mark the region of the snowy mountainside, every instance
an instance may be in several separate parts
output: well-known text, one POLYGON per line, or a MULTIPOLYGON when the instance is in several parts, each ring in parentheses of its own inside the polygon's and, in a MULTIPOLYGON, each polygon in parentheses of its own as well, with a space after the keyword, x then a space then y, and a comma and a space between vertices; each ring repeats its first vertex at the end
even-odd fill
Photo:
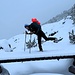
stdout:
POLYGON ((46 22, 41 25, 44 25, 45 24, 57 22, 63 19, 64 18, 68 17, 66 16, 71 16, 72 21, 73 19, 73 24, 75 22, 74 18, 75 20, 74 16, 75 18, 75 3, 70 9, 66 10, 52 18, 46 22))
MULTIPOLYGON (((68 50, 67 46, 70 45, 69 48, 69 49, 73 49, 74 46, 69 43, 69 32, 73 31, 72 30, 72 28, 75 32, 75 27, 72 23, 74 22, 70 19, 70 17, 69 15, 66 19, 62 19, 61 21, 49 24, 47 24, 43 26, 42 25, 42 29, 45 33, 47 37, 50 37, 49 34, 53 33, 54 31, 58 31, 58 33, 53 36, 51 36, 51 37, 55 37, 59 38, 62 37, 63 39, 61 42, 57 43, 51 42, 53 41, 48 41, 42 44, 44 50, 57 50, 55 49, 59 50, 57 49, 61 50, 59 49, 63 50, 63 48, 65 51, 66 47, 68 50), (64 44, 65 48, 65 50, 64 47, 62 45, 64 44), (49 45, 51 46, 48 46, 49 45)), ((23 52, 24 52, 24 47, 26 47, 26 51, 28 51, 28 49, 25 43, 25 34, 21 34, 14 36, 8 40, 5 39, 5 41, 0 40, 3 42, 1 42, 0 43, 2 43, 3 43, 3 45, 2 46, 2 44, 0 44, 1 46, 0 47, 5 47, 3 46, 6 41, 8 42, 8 46, 10 43, 11 47, 10 49, 10 46, 8 50, 4 49, 6 52, 12 51, 13 49, 13 52, 20 52, 18 51, 23 52)), ((33 34, 31 37, 31 41, 33 41, 34 38, 35 40, 36 43, 35 44, 37 43, 37 39, 36 35, 33 34)), ((36 46, 31 48, 33 52, 34 51, 38 51, 39 49, 38 50, 38 45, 36 46)), ((30 35, 26 35, 26 41, 27 43, 30 39, 30 35)), ((3 49, 0 50, 1 52, 3 49)), ((43 38, 42 40, 44 40, 43 38)))
MULTIPOLYGON (((73 29, 75 29, 74 25, 72 25, 73 21, 69 18, 71 17, 67 17, 66 19, 62 19, 61 21, 49 24, 47 24, 43 26, 42 25, 42 30, 45 32, 48 37, 49 37, 48 35, 53 32, 56 31, 58 31, 58 33, 53 36, 50 37, 56 37, 58 38, 63 37, 63 40, 61 42, 57 43, 58 44, 51 42, 53 41, 48 41, 42 44, 44 50, 45 50, 49 49, 48 50, 52 49, 50 50, 57 49, 57 46, 58 48, 60 44, 61 47, 58 49, 64 49, 61 45, 65 44, 64 45, 66 48, 68 45, 69 43, 70 45, 69 40, 69 36, 68 32, 69 32, 73 29), (52 47, 47 46, 49 45, 52 47), (63 23, 64 21, 64 25, 63 23)), ((25 34, 22 34, 15 36, 11 38, 8 40, 12 47, 13 48, 14 48, 13 52, 16 51, 24 51, 25 38, 25 34)), ((37 44, 37 39, 36 35, 33 34, 31 40, 32 42, 35 37, 35 39, 37 44)), ((32 47, 32 49, 31 47, 32 51, 38 51, 38 45, 37 47, 32 47)), ((26 42, 29 41, 30 37, 30 35, 27 35, 26 38, 26 42)))

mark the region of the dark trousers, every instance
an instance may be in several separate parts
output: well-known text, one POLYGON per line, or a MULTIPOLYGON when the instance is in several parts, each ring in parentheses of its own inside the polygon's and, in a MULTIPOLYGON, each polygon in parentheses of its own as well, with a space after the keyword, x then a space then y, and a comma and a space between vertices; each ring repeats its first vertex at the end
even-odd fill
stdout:
POLYGON ((50 38, 46 37, 45 33, 41 30, 40 30, 37 35, 38 39, 38 44, 40 51, 43 51, 41 43, 41 38, 43 37, 46 41, 51 40, 55 40, 57 38, 53 37, 48 37, 50 38))

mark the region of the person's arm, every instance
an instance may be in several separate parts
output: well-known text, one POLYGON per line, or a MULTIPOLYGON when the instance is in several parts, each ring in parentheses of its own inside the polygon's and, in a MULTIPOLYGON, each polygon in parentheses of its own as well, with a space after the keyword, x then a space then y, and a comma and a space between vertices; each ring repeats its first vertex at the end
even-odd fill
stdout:
POLYGON ((35 34, 35 31, 34 31, 32 23, 29 25, 29 29, 30 33, 28 34, 35 34))
POLYGON ((29 31, 31 32, 29 32, 25 31, 26 34, 34 34, 34 32, 29 31))

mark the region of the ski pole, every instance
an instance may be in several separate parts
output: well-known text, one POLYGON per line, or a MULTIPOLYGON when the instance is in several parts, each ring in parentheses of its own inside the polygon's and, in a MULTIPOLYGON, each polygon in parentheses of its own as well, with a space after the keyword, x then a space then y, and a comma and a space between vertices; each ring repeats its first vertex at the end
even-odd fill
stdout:
POLYGON ((24 38, 25 36, 24 40, 25 38, 24 47, 24 52, 26 49, 26 32, 25 30, 25 34, 24 38))
MULTIPOLYGON (((30 45, 31 47, 31 42, 32 36, 30 33, 30 45)), ((31 53, 31 48, 30 46, 29 53, 31 53)))

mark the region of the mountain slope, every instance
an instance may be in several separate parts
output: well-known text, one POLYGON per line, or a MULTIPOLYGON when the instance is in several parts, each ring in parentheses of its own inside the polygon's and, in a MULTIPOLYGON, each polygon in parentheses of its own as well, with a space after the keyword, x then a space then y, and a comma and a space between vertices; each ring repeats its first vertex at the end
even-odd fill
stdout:
POLYGON ((71 16, 72 21, 73 19, 73 24, 75 24, 75 3, 71 8, 62 12, 62 13, 57 15, 51 19, 44 23, 43 22, 43 26, 45 24, 57 22, 63 19, 64 18, 68 17, 66 16, 71 16))
MULTIPOLYGON (((44 50, 49 50, 60 49, 64 50, 67 48, 64 49, 64 47, 62 47, 63 43, 65 47, 66 47, 70 44, 69 41, 69 33, 67 33, 72 31, 72 29, 75 29, 74 25, 72 25, 72 21, 73 22, 70 18, 70 16, 65 19, 63 19, 60 21, 55 23, 47 24, 43 26, 42 25, 42 30, 45 32, 47 36, 51 33, 55 31, 58 31, 58 33, 52 37, 58 37, 56 38, 63 37, 63 40, 61 42, 57 43, 53 43, 52 41, 48 41, 42 44, 44 50), (60 44, 61 47, 59 47, 60 44), (63 23, 64 21, 64 25, 63 23), (51 46, 48 46, 49 45, 51 46)), ((13 52, 14 51, 24 51, 25 38, 25 34, 21 34, 16 36, 15 36, 8 40, 10 43, 13 49, 14 48, 13 52)), ((33 41, 34 37, 37 44, 37 39, 36 35, 32 35, 31 41, 33 41)), ((32 51, 38 51, 38 44, 36 47, 32 47, 32 51)), ((27 35, 26 37, 26 41, 27 43, 30 39, 30 35, 27 35)), ((73 46, 71 45, 68 47, 70 47, 69 50, 71 47, 72 46, 73 49, 73 46)), ((44 40, 43 38, 42 40, 44 40)), ((27 49, 26 50, 27 52, 27 49)))

